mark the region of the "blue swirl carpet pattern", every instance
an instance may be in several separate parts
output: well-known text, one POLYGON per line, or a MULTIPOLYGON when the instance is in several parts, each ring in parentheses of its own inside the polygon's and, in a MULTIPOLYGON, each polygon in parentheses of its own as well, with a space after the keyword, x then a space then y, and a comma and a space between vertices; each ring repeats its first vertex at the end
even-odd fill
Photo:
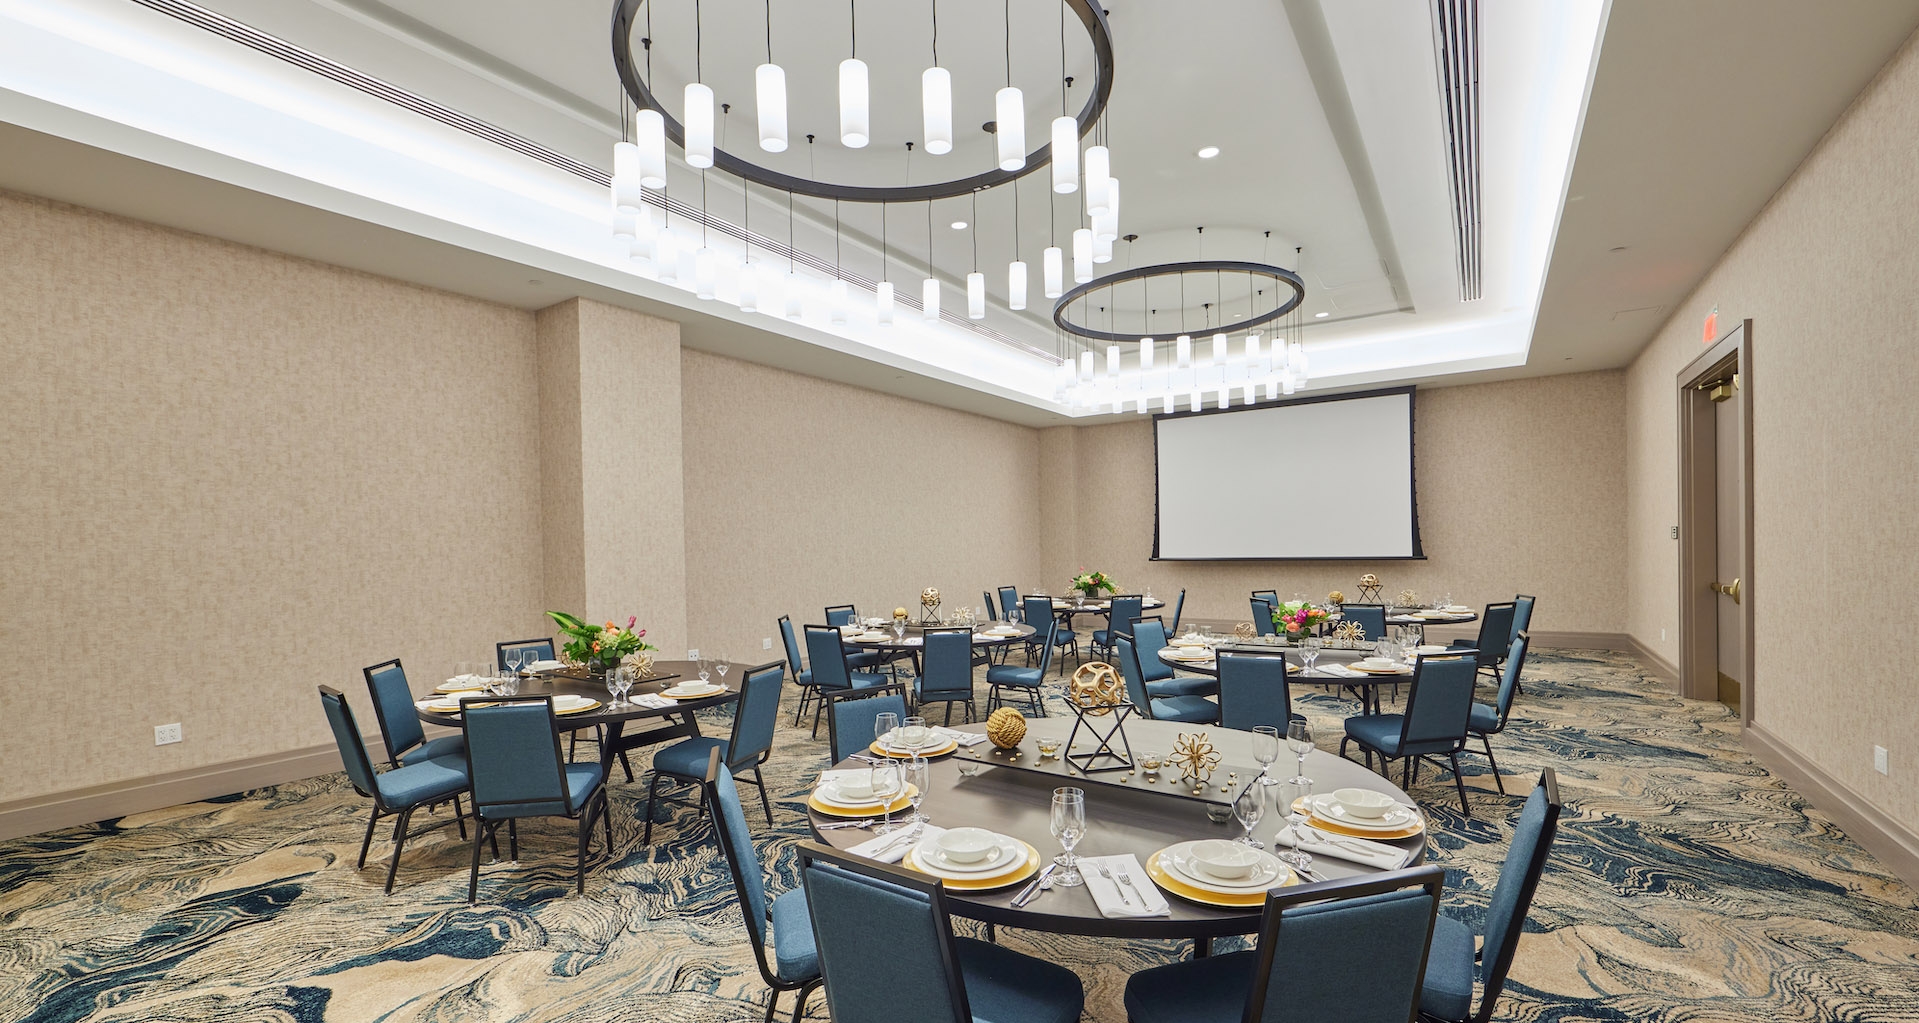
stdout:
MULTIPOLYGON (((522 862, 483 864, 479 907, 465 905, 467 847, 449 827, 409 846, 394 896, 382 895, 385 843, 377 839, 366 870, 353 869, 368 804, 337 774, 0 844, 0 1022, 86 1021, 727 1021, 760 1019, 764 999, 725 864, 702 815, 687 807, 662 806, 652 848, 637 845, 645 782, 613 785, 618 857, 591 869, 584 898, 571 894, 571 833, 561 821, 522 827, 522 862)), ((1476 921, 1495 881, 1512 819, 1540 766, 1556 767, 1568 809, 1498 1018, 1577 1021, 1919 1021, 1919 898, 1740 748, 1737 724, 1720 705, 1679 701, 1625 655, 1556 650, 1535 655, 1510 728, 1495 743, 1512 796, 1499 797, 1481 759, 1467 768, 1477 817, 1460 816, 1450 780, 1429 770, 1413 791, 1431 815, 1435 860, 1448 868, 1448 910, 1476 921)), ((1074 968, 1088 985, 1087 1019, 1122 1022, 1121 990, 1130 972, 1187 954, 1184 944, 1083 939, 1001 930, 1001 941, 1074 968)), ((825 760, 825 743, 783 726, 766 777, 777 803, 775 828, 748 812, 776 892, 795 884, 791 846, 804 835, 805 788, 825 760)), ((1351 703, 1311 689, 1299 703, 1331 737, 1351 703)), ((826 1019, 823 999, 814 997, 810 1017, 826 1019)))

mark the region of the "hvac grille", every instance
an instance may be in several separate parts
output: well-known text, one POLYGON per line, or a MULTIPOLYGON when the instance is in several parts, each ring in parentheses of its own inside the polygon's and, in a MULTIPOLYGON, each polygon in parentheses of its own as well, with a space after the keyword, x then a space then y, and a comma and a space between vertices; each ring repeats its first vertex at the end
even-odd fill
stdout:
POLYGON ((1456 247, 1456 262, 1462 302, 1481 298, 1481 258, 1479 84, 1478 0, 1433 0, 1433 18, 1438 82, 1444 117, 1456 247))

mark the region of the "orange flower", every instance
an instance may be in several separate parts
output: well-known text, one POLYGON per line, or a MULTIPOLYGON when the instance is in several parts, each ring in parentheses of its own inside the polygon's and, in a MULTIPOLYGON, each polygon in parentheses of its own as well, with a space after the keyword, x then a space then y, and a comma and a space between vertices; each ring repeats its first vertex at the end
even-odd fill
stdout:
POLYGON ((591 645, 592 652, 599 652, 601 648, 601 643, 596 640, 591 645))

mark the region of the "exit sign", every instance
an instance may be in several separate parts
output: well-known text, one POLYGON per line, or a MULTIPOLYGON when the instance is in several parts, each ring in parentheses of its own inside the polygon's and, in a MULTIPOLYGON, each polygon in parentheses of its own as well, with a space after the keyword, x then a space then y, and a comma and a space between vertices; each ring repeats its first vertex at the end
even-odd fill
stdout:
POLYGON ((1716 322, 1717 318, 1717 310, 1716 305, 1704 320, 1702 334, 1702 344, 1709 345, 1715 342, 1717 338, 1716 322))

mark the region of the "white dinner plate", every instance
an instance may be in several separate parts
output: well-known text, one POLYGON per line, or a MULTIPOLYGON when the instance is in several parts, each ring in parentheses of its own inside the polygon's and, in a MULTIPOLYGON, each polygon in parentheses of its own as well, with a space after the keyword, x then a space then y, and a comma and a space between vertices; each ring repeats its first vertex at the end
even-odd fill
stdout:
POLYGON ((556 712, 564 712, 581 708, 596 703, 592 699, 576 695, 566 694, 561 694, 553 697, 553 704, 556 712))
POLYGON ((1198 661, 1209 660, 1212 656, 1210 651, 1203 647, 1176 647, 1168 649, 1167 656, 1177 660, 1190 661, 1198 661))
MULTIPOLYGON (((836 781, 826 780, 818 783, 813 793, 823 804, 840 809, 873 809, 876 813, 882 804, 882 796, 873 795, 862 798, 854 798, 843 796, 836 781)), ((896 793, 893 798, 896 802, 900 797, 896 793)))
POLYGON ((559 660, 544 659, 536 661, 529 665, 525 666, 524 670, 539 671, 548 671, 557 670, 565 666, 559 660))
POLYGON ((695 681, 682 683, 662 691, 662 695, 672 698, 695 698, 716 695, 726 691, 725 686, 714 683, 704 683, 695 681))
POLYGON ((436 687, 436 691, 442 693, 467 693, 483 691, 487 684, 486 680, 469 675, 450 678, 444 683, 436 687))
POLYGON ((883 642, 892 637, 885 633, 875 632, 869 632, 857 635, 851 637, 851 641, 861 643, 874 643, 883 642))
POLYGON ((1391 807, 1382 817, 1371 819, 1358 817, 1345 810, 1330 793, 1320 793, 1309 797, 1309 804, 1314 814, 1345 827, 1371 831, 1399 831, 1418 823, 1420 818, 1417 813, 1402 806, 1391 807))
POLYGON ((964 880, 1010 872, 1023 865, 1027 854, 1025 846, 1017 840, 1004 835, 994 834, 995 848, 986 859, 975 863, 961 864, 950 862, 936 844, 937 837, 924 838, 913 851, 921 871, 938 876, 964 880))
POLYGON ((460 712, 460 704, 458 698, 439 697, 429 701, 424 705, 429 712, 444 714, 460 712))
POLYGON ((1162 865, 1180 880, 1195 887, 1226 894, 1243 894, 1265 890, 1278 884, 1284 878, 1284 867, 1277 857, 1263 850, 1259 851, 1260 860, 1249 877, 1241 880, 1227 880, 1216 878, 1200 869, 1191 855, 1195 840, 1176 844, 1166 849, 1162 857, 1162 865))

